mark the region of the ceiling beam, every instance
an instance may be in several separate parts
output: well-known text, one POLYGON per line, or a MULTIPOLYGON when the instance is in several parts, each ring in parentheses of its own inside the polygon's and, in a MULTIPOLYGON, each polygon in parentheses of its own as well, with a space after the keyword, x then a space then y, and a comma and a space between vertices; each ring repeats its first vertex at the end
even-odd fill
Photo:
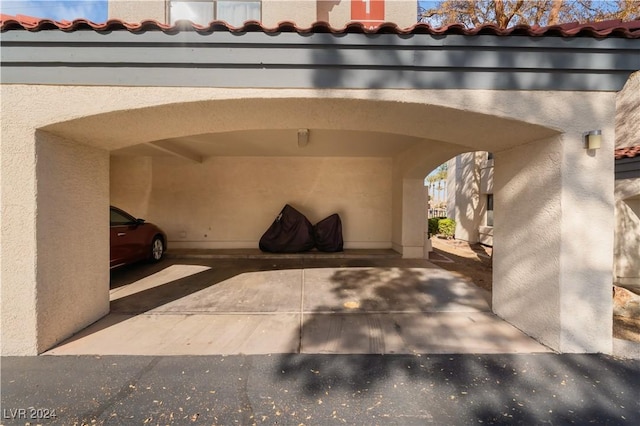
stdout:
POLYGON ((202 163, 203 157, 188 149, 176 145, 171 142, 167 141, 156 141, 145 143, 149 146, 161 151, 184 159, 198 163, 202 163))

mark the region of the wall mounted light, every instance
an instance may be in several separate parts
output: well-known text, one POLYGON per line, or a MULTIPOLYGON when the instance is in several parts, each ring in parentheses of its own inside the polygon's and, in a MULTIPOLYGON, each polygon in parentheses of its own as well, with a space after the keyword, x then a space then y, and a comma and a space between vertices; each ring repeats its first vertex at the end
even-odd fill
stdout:
POLYGON ((297 135, 298 147, 301 148, 307 146, 309 142, 309 129, 298 129, 297 135))
POLYGON ((601 147, 601 143, 602 139, 601 130, 593 130, 586 133, 586 145, 587 149, 592 150, 598 149, 601 147))

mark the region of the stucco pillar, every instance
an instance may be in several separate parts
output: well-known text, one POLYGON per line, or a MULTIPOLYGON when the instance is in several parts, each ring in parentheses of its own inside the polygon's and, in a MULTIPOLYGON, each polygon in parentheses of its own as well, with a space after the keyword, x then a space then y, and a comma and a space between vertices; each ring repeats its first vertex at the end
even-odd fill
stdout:
POLYGON ((108 288, 109 284, 108 183, 108 152, 64 140, 47 133, 12 126, 7 133, 3 127, 2 162, 2 343, 2 355, 35 355, 44 351, 105 315, 109 311, 108 288))
POLYGON ((601 150, 589 151, 583 148, 582 134, 575 131, 497 153, 495 157, 494 196, 493 308, 496 313, 541 342, 560 352, 599 352, 610 353, 612 346, 612 286, 613 218, 613 108, 605 109, 600 121, 612 125, 602 125, 603 141, 601 150))
POLYGON ((640 258, 638 254, 640 250, 640 210, 640 179, 623 179, 615 182, 615 217, 614 260, 614 282, 618 285, 634 286, 640 288, 640 258))
POLYGON ((480 197, 481 192, 480 155, 475 152, 469 152, 457 156, 449 162, 448 177, 448 186, 452 189, 448 205, 448 215, 456 221, 455 238, 473 243, 478 243, 478 229, 482 222, 484 210, 480 197))
POLYGON ((35 254, 36 240, 36 174, 35 170, 36 158, 33 130, 18 126, 4 118, 2 122, 2 141, 0 145, 1 161, 1 199, 0 277, 1 295, 0 299, 1 331, 1 355, 37 355, 36 312, 35 284, 36 280, 36 258, 35 254))
POLYGON ((403 179, 402 188, 402 243, 401 252, 404 258, 424 258, 424 234, 426 226, 426 195, 423 179, 403 179))

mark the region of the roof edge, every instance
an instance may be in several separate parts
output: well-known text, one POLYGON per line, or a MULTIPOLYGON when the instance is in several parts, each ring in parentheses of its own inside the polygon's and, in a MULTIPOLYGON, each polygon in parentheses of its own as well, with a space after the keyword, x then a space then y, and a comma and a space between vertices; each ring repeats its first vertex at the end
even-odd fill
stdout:
POLYGON ((238 28, 223 21, 212 21, 206 26, 183 20, 171 25, 154 20, 144 20, 140 22, 128 22, 118 19, 110 19, 103 23, 97 23, 84 19, 78 19, 71 21, 57 21, 20 15, 11 15, 1 14, 0 19, 0 31, 24 30, 33 32, 51 30, 69 32, 83 30, 92 30, 98 32, 117 31, 121 30, 135 33, 150 31, 159 31, 167 33, 176 33, 186 31, 194 31, 200 33, 227 32, 234 33, 260 32, 271 34, 287 32, 302 34, 324 33, 339 34, 355 33, 364 34, 389 34, 404 35, 423 34, 440 36, 449 35, 462 35, 471 36, 482 35, 507 36, 552 37, 624 38, 633 39, 640 38, 640 20, 629 21, 613 20, 581 24, 577 23, 568 23, 545 27, 522 25, 502 29, 492 24, 486 24, 473 28, 467 28, 461 24, 454 24, 436 28, 424 23, 417 23, 407 28, 401 28, 396 23, 386 22, 372 28, 359 22, 351 22, 341 28, 332 27, 328 22, 318 21, 307 27, 300 27, 293 21, 283 21, 272 27, 265 26, 258 21, 248 21, 238 28))

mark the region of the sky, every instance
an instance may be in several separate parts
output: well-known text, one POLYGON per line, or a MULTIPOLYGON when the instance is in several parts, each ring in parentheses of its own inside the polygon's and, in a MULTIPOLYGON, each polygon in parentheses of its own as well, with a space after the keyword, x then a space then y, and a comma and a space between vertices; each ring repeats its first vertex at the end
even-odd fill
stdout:
POLYGON ((2 0, 0 7, 2 13, 10 15, 19 15, 18 14, 41 18, 46 18, 54 20, 70 20, 84 18, 97 23, 104 22, 107 20, 108 0, 2 0))

